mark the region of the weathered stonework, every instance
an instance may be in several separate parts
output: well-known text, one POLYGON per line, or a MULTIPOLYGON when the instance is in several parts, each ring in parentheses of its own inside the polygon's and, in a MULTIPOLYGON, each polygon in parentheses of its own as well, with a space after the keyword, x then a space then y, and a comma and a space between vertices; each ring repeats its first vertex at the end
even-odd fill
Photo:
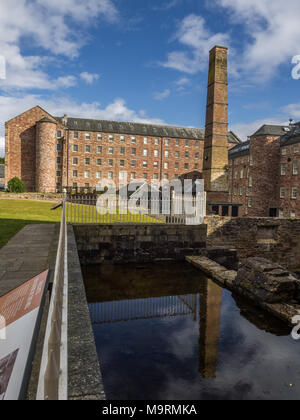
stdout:
POLYGON ((228 217, 208 216, 204 221, 207 225, 207 241, 209 246, 226 246, 235 248, 240 259, 260 256, 267 259, 282 265, 291 271, 295 271, 300 270, 300 219, 295 220, 264 218, 232 218, 228 217))
POLYGON ((81 264, 104 264, 127 263, 142 263, 163 260, 184 260, 186 255, 198 255, 206 245, 206 225, 195 226, 167 225, 128 225, 109 224, 105 225, 73 225, 81 264))

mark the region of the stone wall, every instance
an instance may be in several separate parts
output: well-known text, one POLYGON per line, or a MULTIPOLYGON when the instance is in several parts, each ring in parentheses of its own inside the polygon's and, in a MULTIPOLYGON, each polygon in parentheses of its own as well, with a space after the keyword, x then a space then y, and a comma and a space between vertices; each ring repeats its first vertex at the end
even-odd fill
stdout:
POLYGON ((0 200, 3 199, 12 199, 16 200, 18 199, 22 200, 43 201, 49 201, 54 202, 61 201, 62 199, 62 194, 56 193, 18 193, 20 194, 14 193, 6 193, 4 192, 0 194, 0 200))
POLYGON ((270 260, 276 262, 293 271, 300 271, 300 219, 289 220, 285 219, 257 218, 227 218, 215 216, 210 216, 205 219, 207 226, 207 243, 211 246, 229 246, 237 248, 239 259, 259 256, 270 260))
POLYGON ((199 255, 201 250, 206 244, 206 225, 192 226, 166 225, 128 225, 108 224, 106 225, 74 225, 74 229, 80 260, 82 264, 102 264, 125 263, 141 263, 150 262, 168 259, 173 260, 184 260, 186 255, 199 255))

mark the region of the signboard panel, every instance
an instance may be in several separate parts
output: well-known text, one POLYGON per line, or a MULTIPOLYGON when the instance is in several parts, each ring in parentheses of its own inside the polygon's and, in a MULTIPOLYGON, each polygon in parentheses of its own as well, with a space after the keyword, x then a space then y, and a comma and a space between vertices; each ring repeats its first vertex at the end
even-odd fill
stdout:
POLYGON ((48 270, 47 270, 0 298, 0 400, 15 400, 25 398, 26 391, 25 386, 28 380, 28 370, 31 366, 33 356, 32 351, 35 344, 35 336, 38 331, 42 303, 47 289, 47 284, 48 270))

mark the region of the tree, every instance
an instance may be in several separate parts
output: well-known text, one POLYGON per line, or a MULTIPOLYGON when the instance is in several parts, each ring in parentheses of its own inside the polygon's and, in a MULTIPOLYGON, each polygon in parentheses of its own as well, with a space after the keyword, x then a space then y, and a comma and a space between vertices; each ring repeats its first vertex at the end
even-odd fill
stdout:
POLYGON ((5 158, 4 157, 0 157, 0 164, 5 164, 5 158))
POLYGON ((26 191, 25 184, 17 177, 13 177, 8 183, 8 192, 17 193, 22 193, 26 191))

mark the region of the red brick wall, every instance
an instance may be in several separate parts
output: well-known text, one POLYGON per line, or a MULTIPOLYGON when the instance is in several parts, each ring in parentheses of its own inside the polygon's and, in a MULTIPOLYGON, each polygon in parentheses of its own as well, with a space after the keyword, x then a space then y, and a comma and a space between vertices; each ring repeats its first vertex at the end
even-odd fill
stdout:
POLYGON ((277 190, 278 207, 282 210, 282 217, 288 218, 292 216, 291 212, 295 210, 296 217, 300 219, 300 200, 299 202, 300 194, 300 145, 299 143, 291 145, 281 148, 280 165, 279 172, 280 172, 278 189, 277 190), (298 162, 298 174, 293 174, 293 166, 294 162, 298 162), (281 186, 285 188, 285 198, 280 198, 280 190, 281 186), (292 189, 297 187, 297 199, 292 198, 292 189), (285 165, 285 175, 281 175, 281 164, 285 165))
POLYGON ((35 174, 36 162, 35 158, 36 154, 36 122, 46 116, 51 118, 52 117, 39 107, 36 107, 20 115, 6 123, 5 162, 5 184, 12 178, 16 176, 23 180, 28 191, 35 191, 35 174))

